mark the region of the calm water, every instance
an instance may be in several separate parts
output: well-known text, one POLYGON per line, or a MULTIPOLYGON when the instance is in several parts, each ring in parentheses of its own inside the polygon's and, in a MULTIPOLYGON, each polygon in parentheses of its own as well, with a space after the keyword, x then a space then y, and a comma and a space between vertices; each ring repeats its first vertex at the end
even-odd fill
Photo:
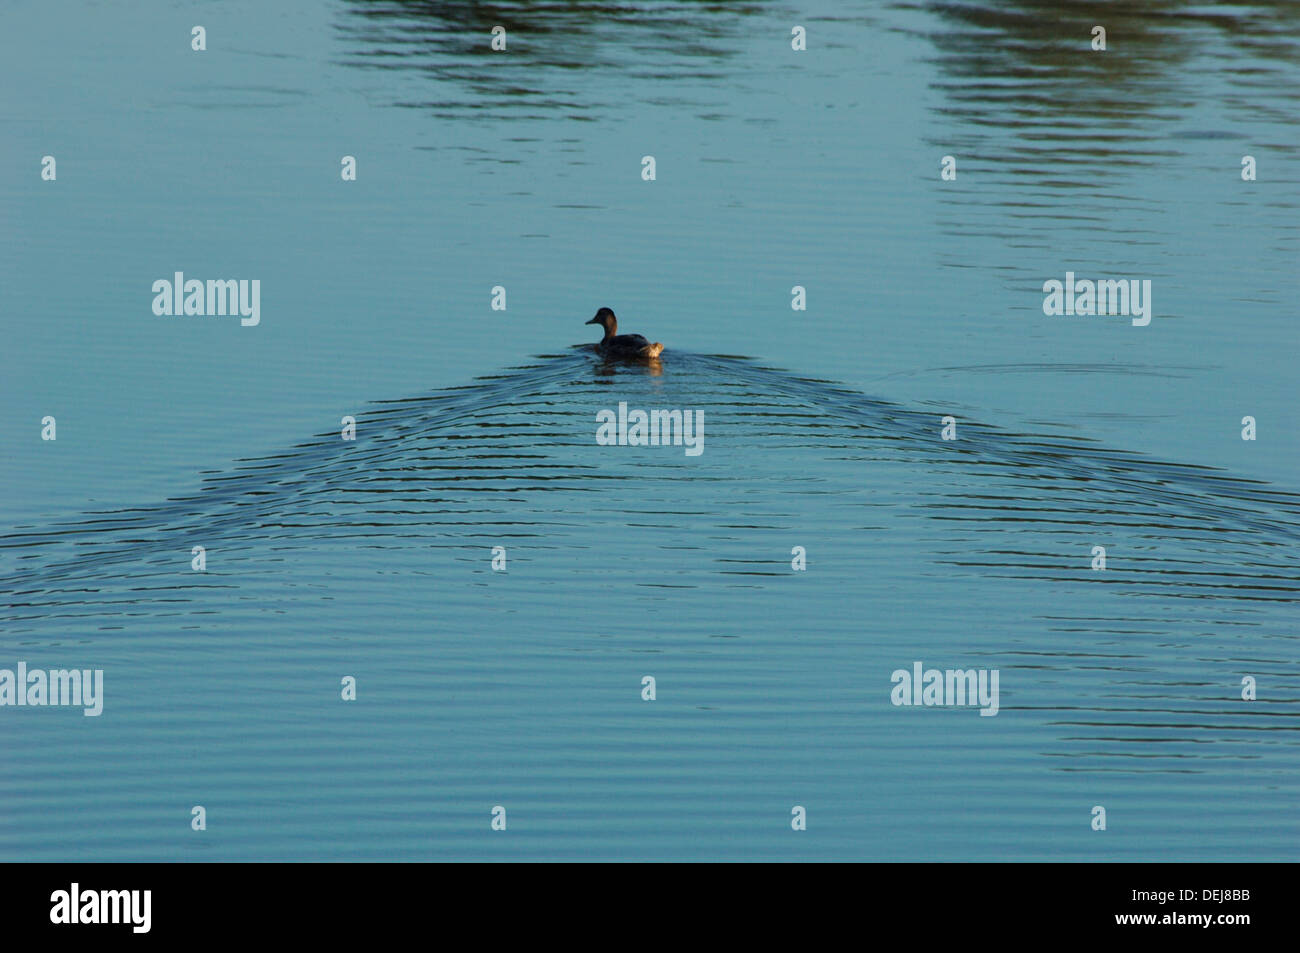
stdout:
POLYGON ((389 3, 10 5, 0 15, 0 231, 5 357, 0 383, 0 668, 103 668, 105 711, 0 707, 0 858, 11 860, 481 859, 1294 860, 1300 832, 1299 484, 1293 427, 1300 291, 1300 7, 1121 4, 1069 15, 1052 4, 494 4, 389 3), (153 315, 151 283, 174 274, 261 280, 261 322, 153 315), (890 675, 912 665, 999 670, 1001 712, 892 706, 890 675), (704 410, 704 452, 597 445, 596 412, 619 405, 704 410), (1066 274, 1152 280, 1154 318, 1044 316, 1042 284, 1066 274), (602 304, 667 348, 660 368, 600 366, 583 323, 602 304), (1088 49, 1092 24, 1107 26, 1106 52, 1088 49), (339 700, 341 676, 357 677, 358 701, 339 700), (507 807, 508 831, 489 830, 492 806, 507 807), (495 24, 507 27, 508 52, 488 48, 495 24), (807 807, 808 830, 790 830, 791 806, 807 807), (193 545, 207 547, 207 572, 190 571, 193 545), (343 415, 357 418, 357 441, 338 439, 343 415), (357 181, 341 181, 341 156, 357 157, 357 181), (190 830, 191 806, 207 808, 208 830, 190 830), (790 50, 793 25, 807 27, 808 50, 790 50), (1256 157, 1258 181, 1241 180, 1241 156, 1256 157), (956 181, 939 178, 941 156, 957 157, 956 181), (940 440, 942 416, 957 418, 958 440, 940 440), (1105 833, 1089 828, 1094 804, 1109 812, 1105 833), (790 310, 792 286, 807 288, 807 311, 790 310), (193 25, 207 28, 207 51, 190 50, 193 25), (658 700, 641 701, 642 676, 656 677, 658 700), (57 157, 57 180, 41 181, 43 155, 57 157), (57 417, 57 441, 39 439, 44 416, 57 417), (492 547, 506 547, 507 572, 491 570, 492 547))

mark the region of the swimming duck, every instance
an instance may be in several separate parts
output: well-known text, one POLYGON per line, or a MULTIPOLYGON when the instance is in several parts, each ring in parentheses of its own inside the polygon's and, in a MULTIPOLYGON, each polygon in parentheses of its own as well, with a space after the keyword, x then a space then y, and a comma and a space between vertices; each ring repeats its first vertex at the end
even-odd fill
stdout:
POLYGON ((617 335, 617 319, 611 308, 603 307, 585 324, 595 324, 602 325, 604 329, 604 336, 597 346, 601 354, 609 358, 637 358, 652 359, 657 358, 664 348, 660 342, 652 343, 640 334, 617 335))

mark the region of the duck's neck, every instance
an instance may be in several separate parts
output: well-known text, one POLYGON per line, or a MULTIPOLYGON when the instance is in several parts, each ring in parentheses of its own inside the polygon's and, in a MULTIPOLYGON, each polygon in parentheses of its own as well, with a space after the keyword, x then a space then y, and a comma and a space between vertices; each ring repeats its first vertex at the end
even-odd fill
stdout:
POLYGON ((601 343, 607 342, 617 334, 617 324, 615 320, 611 320, 604 325, 605 333, 601 343))

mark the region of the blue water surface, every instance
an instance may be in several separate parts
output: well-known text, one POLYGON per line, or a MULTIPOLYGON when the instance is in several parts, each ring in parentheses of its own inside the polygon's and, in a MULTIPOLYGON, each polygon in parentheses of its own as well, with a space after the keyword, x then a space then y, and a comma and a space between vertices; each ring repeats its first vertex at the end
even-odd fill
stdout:
POLYGON ((825 3, 457 4, 362 2, 57 4, 12 0, 0 15, 0 271, 4 340, 0 395, 0 668, 103 668, 105 710, 0 707, 0 858, 7 860, 1292 860, 1298 847, 1300 504, 1294 421, 1300 290, 1300 14, 1294 4, 825 3), (1152 321, 1043 314, 1043 283, 1066 275, 1152 281, 1152 321), (262 320, 154 315, 154 280, 186 277, 259 279, 262 320), (925 667, 998 670, 1001 710, 893 705, 891 673, 925 667), (704 451, 598 444, 597 413, 620 406, 703 411, 704 451), (602 304, 666 349, 659 365, 604 365, 583 322, 602 304))

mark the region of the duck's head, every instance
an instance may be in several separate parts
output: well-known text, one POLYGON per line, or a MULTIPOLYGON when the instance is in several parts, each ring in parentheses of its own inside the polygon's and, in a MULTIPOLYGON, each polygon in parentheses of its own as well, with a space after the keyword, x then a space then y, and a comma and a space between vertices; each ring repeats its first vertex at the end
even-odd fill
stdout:
POLYGON ((595 324, 603 326, 607 335, 611 335, 616 334, 617 320, 613 310, 607 307, 601 307, 593 318, 586 322, 586 324, 595 324))

